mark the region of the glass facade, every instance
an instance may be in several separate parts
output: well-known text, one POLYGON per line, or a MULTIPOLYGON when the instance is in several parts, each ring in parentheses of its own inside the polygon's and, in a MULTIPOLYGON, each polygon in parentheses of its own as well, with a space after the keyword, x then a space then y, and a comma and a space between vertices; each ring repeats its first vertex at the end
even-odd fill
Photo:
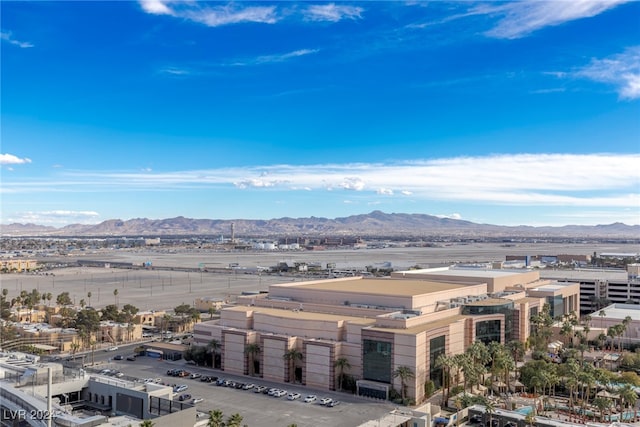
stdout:
POLYGON ((392 343, 388 342, 365 339, 363 339, 363 378, 366 380, 377 381, 387 383, 391 383, 392 379, 392 359, 392 343))
POLYGON ((547 297, 547 302, 550 307, 550 314, 553 319, 561 318, 565 315, 564 308, 564 304, 563 297, 560 295, 556 296, 551 296, 547 297))
MULTIPOLYGON (((504 315, 505 342, 510 342, 513 338, 513 334, 514 302, 506 300, 504 303, 483 305, 477 304, 464 306, 461 314, 470 315, 477 315, 500 314, 504 315)), ((499 331, 500 321, 490 321, 493 322, 498 322, 498 333, 497 337, 499 337, 493 341, 500 341, 500 333, 499 331)), ((476 335, 478 338, 478 329, 479 323, 476 327, 476 335)))
POLYGON ((500 320, 488 320, 486 321, 481 321, 476 323, 476 340, 488 344, 491 342, 501 342, 501 329, 500 320))
POLYGON ((442 385, 442 367, 437 367, 436 363, 438 358, 441 354, 445 354, 445 336, 440 336, 430 340, 430 348, 429 353, 430 359, 430 378, 435 384, 436 388, 440 388, 442 385))

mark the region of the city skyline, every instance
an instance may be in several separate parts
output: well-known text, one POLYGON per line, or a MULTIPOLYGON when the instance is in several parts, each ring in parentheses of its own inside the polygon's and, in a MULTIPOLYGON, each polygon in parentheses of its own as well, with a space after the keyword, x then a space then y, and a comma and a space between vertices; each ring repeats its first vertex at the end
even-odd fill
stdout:
POLYGON ((627 1, 535 2, 233 2, 14 2, 2 4, 2 146, 0 153, 2 224, 21 223, 61 226, 76 223, 99 223, 108 219, 155 218, 266 219, 284 217, 341 217, 373 211, 419 213, 498 225, 640 224, 640 32, 636 26, 640 3, 627 1))

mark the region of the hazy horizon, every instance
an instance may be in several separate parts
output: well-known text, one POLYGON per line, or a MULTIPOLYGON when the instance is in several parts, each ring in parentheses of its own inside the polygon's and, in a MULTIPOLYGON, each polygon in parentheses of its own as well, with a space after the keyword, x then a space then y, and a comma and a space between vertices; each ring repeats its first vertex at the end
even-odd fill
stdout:
POLYGON ((640 32, 637 24, 640 2, 622 0, 489 2, 187 2, 146 0, 109 2, 2 2, 2 47, 1 224, 30 223, 59 227, 71 224, 97 224, 109 219, 154 218, 260 219, 350 216, 374 211, 417 213, 487 224, 546 226, 613 224, 640 225, 640 32))

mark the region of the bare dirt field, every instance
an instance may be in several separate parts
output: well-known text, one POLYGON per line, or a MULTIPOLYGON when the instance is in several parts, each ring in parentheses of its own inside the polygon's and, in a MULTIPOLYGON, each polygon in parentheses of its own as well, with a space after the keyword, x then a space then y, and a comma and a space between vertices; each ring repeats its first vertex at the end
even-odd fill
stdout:
POLYGON ((255 272, 256 266, 269 267, 282 261, 295 262, 318 263, 324 268, 327 263, 335 263, 337 269, 376 267, 391 267, 397 270, 417 265, 424 268, 459 262, 503 261, 506 255, 539 255, 613 253, 640 253, 640 245, 614 244, 520 244, 507 247, 499 244, 475 243, 432 248, 399 248, 286 252, 253 251, 249 252, 223 252, 152 248, 148 249, 120 250, 66 257, 64 262, 73 263, 78 259, 141 264, 150 261, 154 267, 193 268, 194 271, 136 270, 96 267, 75 267, 52 270, 49 275, 18 274, 5 274, 0 277, 0 286, 7 289, 9 300, 24 290, 38 289, 40 293, 52 292, 54 304, 56 295, 66 291, 78 305, 83 298, 87 305, 99 308, 116 302, 120 305, 130 303, 142 310, 173 308, 183 303, 192 305, 197 297, 215 297, 230 300, 242 292, 267 291, 270 284, 315 279, 309 275, 285 276, 255 272), (224 273, 196 272, 198 268, 224 268, 236 263, 240 268, 224 273), (117 288, 118 296, 113 294, 117 288))

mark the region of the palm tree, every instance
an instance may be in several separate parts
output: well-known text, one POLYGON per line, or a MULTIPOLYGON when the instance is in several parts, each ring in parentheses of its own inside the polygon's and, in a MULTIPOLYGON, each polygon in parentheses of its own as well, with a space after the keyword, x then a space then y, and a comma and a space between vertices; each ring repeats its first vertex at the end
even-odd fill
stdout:
POLYGON ((255 372, 255 357, 260 354, 261 350, 259 343, 252 343, 245 346, 245 353, 248 357, 249 372, 250 376, 254 376, 255 372))
MULTIPOLYGON (((87 293, 88 303, 90 307, 91 305, 91 301, 92 293, 90 292, 87 293)), ((47 294, 47 297, 49 300, 48 296, 47 294)))
POLYGON ((230 416, 229 416, 226 423, 226 427, 240 427, 242 422, 243 418, 240 414, 236 413, 230 416))
POLYGON ((72 354, 72 358, 75 359, 75 354, 80 347, 80 344, 76 343, 78 342, 73 342, 71 345, 72 354))
POLYGON ((209 307, 208 312, 209 316, 210 314, 210 319, 212 319, 213 315, 216 314, 217 311, 215 307, 209 307))
POLYGON ((445 407, 449 397, 449 393, 451 384, 451 370, 454 365, 453 357, 448 356, 445 354, 440 354, 435 362, 435 366, 442 369, 442 385, 443 389, 442 398, 442 406, 445 407))
POLYGON ((94 359, 95 347, 97 343, 96 341, 92 339, 89 344, 90 344, 91 348, 91 365, 94 366, 94 359))
MULTIPOLYGON (((625 384, 617 390, 621 400, 621 408, 626 408, 629 410, 634 407, 634 421, 635 419, 635 405, 638 399, 638 396, 635 391, 633 387, 629 384, 625 384)), ((630 421, 629 419, 619 421, 630 421)))
POLYGON ((533 427, 535 426, 536 419, 534 411, 530 411, 525 417, 525 420, 526 426, 533 427))
POLYGON ((493 403, 487 399, 484 404, 485 408, 485 412, 488 414, 489 418, 488 427, 493 427, 492 418, 493 414, 495 413, 496 409, 493 403))
POLYGON ((623 319, 622 323, 623 329, 624 327, 623 333, 626 332, 627 332, 627 338, 628 336, 628 327, 632 320, 633 319, 629 316, 627 316, 623 319))
POLYGON ((288 350, 283 356, 284 360, 288 362, 289 372, 289 382, 294 383, 295 381, 295 374, 296 362, 303 359, 303 354, 294 347, 288 350))
POLYGON ((118 289, 114 289, 113 293, 115 301, 116 309, 118 305, 118 289))
POLYGON ((347 369, 347 370, 351 368, 351 366, 348 360, 344 357, 339 357, 334 363, 334 368, 337 368, 339 372, 338 373, 338 390, 342 390, 343 381, 344 375, 344 370, 347 369))
POLYGON ((398 366, 393 372, 393 378, 400 378, 401 384, 401 397, 404 402, 406 395, 407 381, 410 379, 415 378, 415 375, 411 369, 407 366, 398 366))
POLYGON ((210 340, 207 347, 211 350, 212 354, 212 368, 216 368, 216 363, 218 354, 221 347, 221 343, 217 340, 215 339, 211 339, 213 340, 210 340))
POLYGON ((209 417, 207 425, 207 427, 224 427, 223 414, 223 412, 219 410, 213 410, 209 412, 209 417))
POLYGON ((603 320, 605 316, 606 318, 606 314, 605 310, 600 310, 598 314, 598 315, 601 319, 600 324, 601 322, 601 330, 603 327, 603 320))

